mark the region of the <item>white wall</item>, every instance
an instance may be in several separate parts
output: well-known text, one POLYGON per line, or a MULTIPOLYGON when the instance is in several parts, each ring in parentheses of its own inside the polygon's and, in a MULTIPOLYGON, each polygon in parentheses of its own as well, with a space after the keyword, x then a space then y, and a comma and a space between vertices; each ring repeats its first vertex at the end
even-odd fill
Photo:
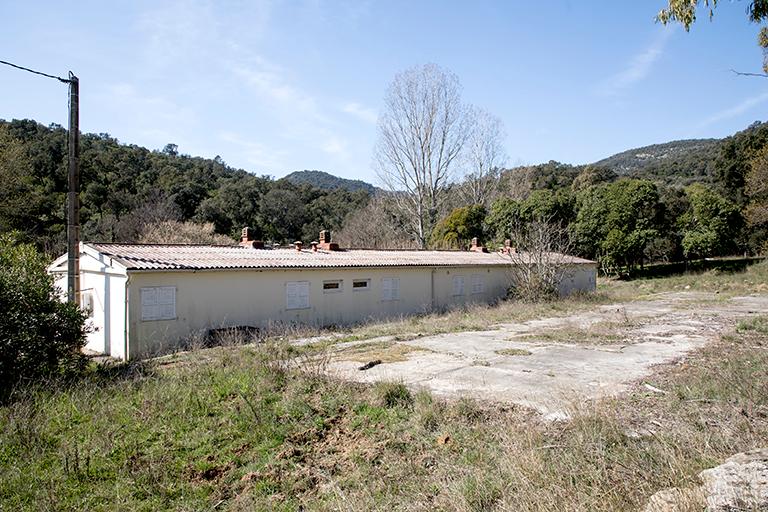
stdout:
POLYGON ((162 349, 164 343, 172 345, 191 333, 227 326, 245 325, 264 327, 276 322, 318 325, 344 324, 417 313, 458 303, 490 301, 505 295, 507 284, 498 271, 488 272, 484 269, 434 269, 435 304, 433 304, 433 268, 379 268, 373 269, 244 270, 240 271, 162 272, 131 273, 129 290, 130 316, 129 324, 131 357, 162 349), (154 286, 176 286, 176 320, 141 321, 140 288, 154 286), (480 296, 452 297, 452 279, 454 270, 467 275, 467 296, 469 292, 469 275, 481 271, 487 278, 485 293, 480 296), (291 310, 286 308, 286 284, 290 281, 308 281, 310 286, 309 309, 291 310), (382 278, 399 278, 400 300, 382 301, 382 278), (342 279, 342 291, 323 291, 323 281, 342 279), (370 279, 370 287, 365 290, 353 289, 352 282, 357 279, 370 279))
MULTIPOLYGON (((110 355, 117 358, 125 358, 125 285, 127 277, 124 272, 115 268, 108 259, 101 255, 95 256, 81 251, 80 264, 80 276, 81 305, 83 305, 82 297, 89 293, 93 299, 93 312, 87 323, 91 330, 88 334, 85 348, 92 351, 110 355)), ((53 270, 55 285, 60 289, 62 301, 67 299, 67 276, 65 259, 63 272, 58 268, 53 270)))
MULTIPOLYGON (((147 272, 131 272, 129 287, 129 316, 130 358, 167 350, 192 334, 202 334, 212 328, 239 326, 265 327, 272 323, 290 323, 315 325, 348 324, 379 318, 395 317, 450 307, 458 304, 492 302, 505 296, 509 285, 506 267, 471 267, 430 268, 254 270, 147 272), (173 286, 176 290, 176 319, 141 321, 141 287, 173 286), (286 308, 286 282, 309 281, 309 308, 293 310, 286 308), (395 301, 382 301, 382 278, 399 278, 400 298, 395 301), (342 291, 324 292, 323 281, 342 279, 342 291), (464 276, 464 295, 454 296, 453 278, 457 276, 464 276), (483 293, 472 294, 472 275, 483 276, 483 293), (357 279, 370 279, 370 288, 356 291, 351 284, 357 279)), ((579 265, 561 286, 564 295, 576 289, 594 290, 594 265, 579 265)))

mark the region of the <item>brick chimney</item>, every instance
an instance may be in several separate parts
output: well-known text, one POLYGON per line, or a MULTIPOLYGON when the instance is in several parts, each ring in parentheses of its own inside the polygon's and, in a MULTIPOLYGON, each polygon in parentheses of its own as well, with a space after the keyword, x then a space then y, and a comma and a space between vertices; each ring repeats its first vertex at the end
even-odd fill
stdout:
POLYGON ((246 248, 260 249, 264 249, 264 242, 259 240, 254 240, 253 230, 248 227, 243 227, 242 232, 241 240, 239 245, 246 248))
POLYGON ((474 237, 473 239, 472 237, 470 251, 475 252, 479 252, 486 253, 489 251, 484 246, 478 245, 478 238, 474 237))
POLYGON ((504 246, 505 247, 501 248, 501 252, 505 254, 512 254, 516 253, 516 248, 511 246, 511 240, 507 238, 504 242, 504 246))
POLYGON ((339 251, 339 245, 331 241, 331 232, 328 230, 321 230, 319 236, 320 241, 319 244, 319 248, 323 250, 330 251, 339 251))
POLYGON ((316 241, 312 241, 310 245, 313 252, 317 252, 318 248, 318 242, 316 241))
POLYGON ((294 242, 295 247, 298 252, 301 252, 302 250, 303 243, 301 241, 298 241, 294 242))

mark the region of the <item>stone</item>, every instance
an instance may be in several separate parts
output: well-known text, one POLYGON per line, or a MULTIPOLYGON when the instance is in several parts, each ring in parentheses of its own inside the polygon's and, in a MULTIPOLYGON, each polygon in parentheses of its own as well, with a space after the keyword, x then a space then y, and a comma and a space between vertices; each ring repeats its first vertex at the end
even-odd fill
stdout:
POLYGON ((726 460, 722 465, 703 471, 699 474, 706 496, 707 510, 714 512, 738 510, 768 510, 768 449, 758 449, 737 454, 726 460))
POLYGON ((716 467, 702 471, 698 476, 702 484, 695 488, 675 488, 660 490, 649 499, 644 512, 680 512, 703 509, 710 512, 757 511, 768 510, 768 448, 763 448, 737 454, 729 458, 722 464, 716 467))
POLYGON ((687 512, 695 510, 702 510, 704 501, 700 488, 690 489, 670 488, 672 489, 664 489, 651 496, 643 512, 687 512))

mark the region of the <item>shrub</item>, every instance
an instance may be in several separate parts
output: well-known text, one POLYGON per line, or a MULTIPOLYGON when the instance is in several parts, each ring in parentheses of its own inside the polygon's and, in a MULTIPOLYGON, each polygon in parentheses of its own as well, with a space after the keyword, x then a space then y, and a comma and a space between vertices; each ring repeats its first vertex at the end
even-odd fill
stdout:
POLYGON ((0 400, 6 399, 15 385, 79 371, 83 368, 84 358, 80 351, 85 343, 85 313, 75 304, 60 302, 51 276, 47 273, 45 259, 32 245, 20 243, 14 234, 2 234, 0 238, 0 334, 0 400))

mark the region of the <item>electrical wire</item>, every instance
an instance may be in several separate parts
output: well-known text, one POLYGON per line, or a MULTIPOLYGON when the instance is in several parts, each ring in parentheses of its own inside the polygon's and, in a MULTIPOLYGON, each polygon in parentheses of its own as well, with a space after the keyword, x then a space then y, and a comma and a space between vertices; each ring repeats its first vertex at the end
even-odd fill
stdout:
POLYGON ((57 76, 48 74, 30 69, 25 67, 14 64, 6 61, 0 60, 0 64, 8 65, 9 66, 22 70, 35 74, 54 79, 64 83, 70 83, 72 80, 62 78, 57 76))

